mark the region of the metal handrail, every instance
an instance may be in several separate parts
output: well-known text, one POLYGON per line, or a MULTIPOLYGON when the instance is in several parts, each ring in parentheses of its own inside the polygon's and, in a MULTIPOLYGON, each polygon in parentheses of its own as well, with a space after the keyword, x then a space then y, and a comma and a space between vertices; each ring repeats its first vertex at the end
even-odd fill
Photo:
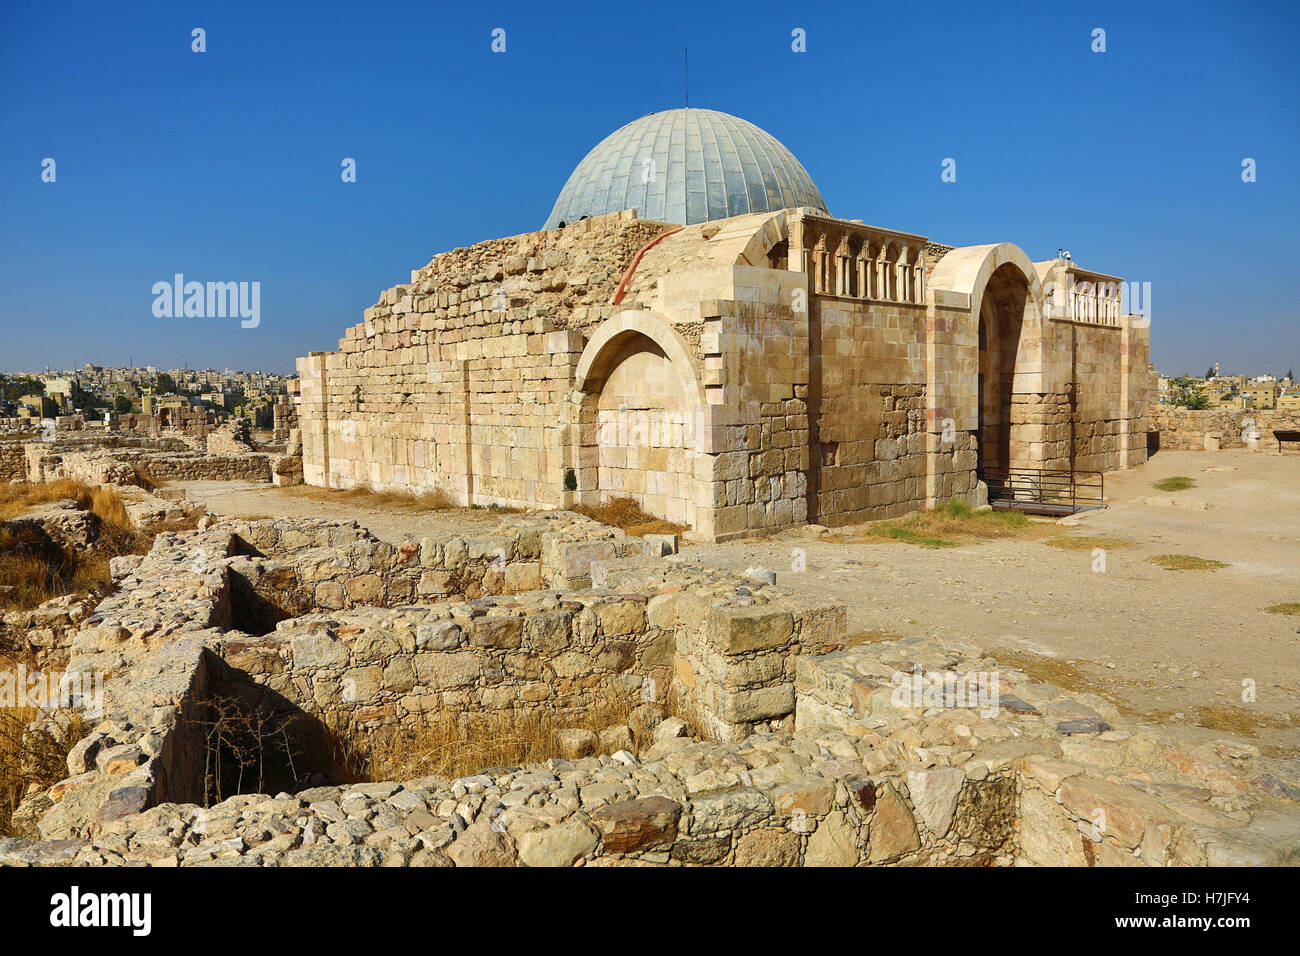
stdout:
POLYGON ((1077 511, 1081 501, 1086 505, 1103 503, 1105 499, 1104 484, 1104 473, 1097 471, 1068 471, 1031 468, 981 469, 981 476, 988 486, 990 499, 998 498, 1003 500, 1022 501, 1047 504, 1063 504, 1067 498, 1072 508, 1077 511), (1091 479, 1096 478, 1095 496, 1091 479), (1086 475, 1086 481, 1079 480, 1086 475))

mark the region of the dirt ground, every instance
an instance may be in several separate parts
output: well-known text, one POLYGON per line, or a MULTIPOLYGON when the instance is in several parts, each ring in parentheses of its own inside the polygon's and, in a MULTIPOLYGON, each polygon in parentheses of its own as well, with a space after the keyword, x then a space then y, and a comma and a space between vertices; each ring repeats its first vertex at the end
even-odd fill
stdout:
MULTIPOLYGON (((1265 612, 1272 605, 1300 601, 1300 454, 1230 451, 1216 453, 1165 451, 1135 470, 1105 476, 1108 508, 1078 515, 1077 525, 1051 529, 1071 537, 1104 536, 1127 540, 1132 546, 1105 548, 1103 571, 1093 550, 1064 550, 1030 538, 978 542, 930 550, 903 542, 843 542, 850 528, 819 534, 805 528, 770 539, 684 546, 683 555, 722 568, 763 566, 776 571, 778 584, 819 599, 834 598, 848 605, 850 630, 902 636, 937 634, 974 643, 1002 662, 1072 689, 1088 689, 1109 698, 1122 710, 1151 719, 1243 735, 1273 753, 1300 753, 1300 617, 1265 612), (1218 570, 1164 570, 1147 559, 1160 554, 1188 555, 1226 563, 1218 570), (1173 475, 1195 479, 1194 489, 1160 492, 1152 484, 1173 475), (1253 682, 1255 700, 1243 700, 1243 682, 1253 682)), ((486 509, 400 514, 314 500, 292 490, 245 483, 186 482, 187 494, 221 515, 353 517, 386 541, 452 530, 487 532, 499 519, 486 509)))

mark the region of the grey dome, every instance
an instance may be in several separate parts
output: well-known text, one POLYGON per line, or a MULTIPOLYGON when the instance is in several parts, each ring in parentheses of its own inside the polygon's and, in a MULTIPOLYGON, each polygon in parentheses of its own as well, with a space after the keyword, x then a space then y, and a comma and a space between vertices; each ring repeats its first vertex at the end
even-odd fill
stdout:
POLYGON ((822 196, 802 165, 781 142, 755 125, 730 114, 706 109, 682 108, 648 114, 609 134, 578 164, 561 191, 544 228, 553 229, 580 219, 632 208, 643 218, 687 225, 739 215, 805 206, 827 212, 822 196))

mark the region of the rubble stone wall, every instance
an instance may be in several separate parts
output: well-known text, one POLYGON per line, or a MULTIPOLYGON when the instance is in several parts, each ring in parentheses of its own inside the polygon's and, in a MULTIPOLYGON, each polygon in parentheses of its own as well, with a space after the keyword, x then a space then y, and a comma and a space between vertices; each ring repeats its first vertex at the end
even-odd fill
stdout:
POLYGON ((336 726, 405 724, 426 714, 469 714, 542 709, 571 718, 598 704, 602 694, 632 694, 648 679, 664 689, 669 685, 673 631, 647 625, 643 598, 576 592, 545 592, 516 599, 442 604, 435 608, 403 608, 392 611, 364 607, 336 614, 318 613, 283 622, 274 632, 254 641, 237 637, 222 648, 222 657, 285 701, 336 726))
MULTIPOLYGON (((1207 436, 1217 436, 1219 448, 1249 448, 1251 435, 1257 435, 1257 447, 1277 451, 1278 445, 1272 430, 1300 430, 1300 411, 1292 410, 1227 409, 1195 410, 1153 403, 1149 411, 1151 432, 1158 433, 1158 448, 1175 450, 1207 450, 1207 436)), ((1296 444, 1287 444, 1281 447, 1288 452, 1296 448, 1296 444)))
POLYGON ((0 482, 26 481, 27 476, 26 457, 23 440, 0 440, 0 482))

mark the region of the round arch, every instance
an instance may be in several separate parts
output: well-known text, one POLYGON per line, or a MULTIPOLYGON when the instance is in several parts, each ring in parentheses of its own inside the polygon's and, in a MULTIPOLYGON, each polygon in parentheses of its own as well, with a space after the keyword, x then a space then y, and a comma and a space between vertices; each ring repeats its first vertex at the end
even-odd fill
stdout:
POLYGON ((577 467, 577 500, 592 506, 610 497, 631 497, 647 514, 694 527, 697 517, 697 484, 694 465, 699 453, 699 424, 707 418, 704 392, 683 339, 662 316, 643 310, 628 310, 604 321, 592 334, 579 358, 575 376, 576 427, 570 457, 577 467))
POLYGON ((969 389, 964 406, 976 411, 972 425, 979 439, 979 472, 999 471, 1041 463, 1043 444, 1036 430, 1012 420, 1011 408, 1014 395, 1042 395, 1049 391, 1047 339, 1044 323, 1044 296, 1036 268, 1025 253, 1011 242, 959 248, 949 251, 935 267, 928 286, 932 290, 960 293, 970 298, 965 327, 957 341, 975 352, 976 380, 962 385, 969 389))

